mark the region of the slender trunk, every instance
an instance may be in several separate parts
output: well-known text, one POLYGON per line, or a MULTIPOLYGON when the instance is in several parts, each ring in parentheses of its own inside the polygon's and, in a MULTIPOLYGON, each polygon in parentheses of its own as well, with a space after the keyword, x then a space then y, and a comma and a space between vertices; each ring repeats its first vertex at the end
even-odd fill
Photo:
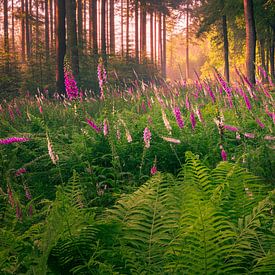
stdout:
MULTIPOLYGON (((39 40, 39 2, 40 1, 36 0, 35 5, 36 10, 35 23, 35 50, 36 62, 38 62, 38 56, 39 40)), ((44 1, 47 2, 47 1, 48 0, 44 1)))
POLYGON ((253 84, 255 84, 255 61, 256 41, 256 35, 255 24, 253 6, 253 0, 244 0, 244 10, 246 29, 246 74, 249 81, 253 84))
POLYGON ((109 7, 108 2, 110 1, 106 0, 105 7, 105 29, 106 49, 106 53, 109 54, 110 52, 109 35, 109 15, 108 17, 109 11, 109 7))
POLYGON ((110 0, 110 52, 113 56, 115 53, 115 25, 114 8, 114 0, 110 0))
POLYGON ((28 61, 30 58, 31 53, 30 50, 30 35, 29 18, 29 3, 28 1, 30 0, 25 0, 25 14, 26 16, 25 21, 26 25, 25 23, 26 37, 26 42, 27 56, 28 61))
POLYGON ((98 55, 98 40, 97 23, 97 0, 91 0, 92 4, 91 6, 92 14, 89 15, 92 16, 92 21, 90 16, 90 19, 92 23, 91 27, 92 31, 93 50, 93 52, 94 56, 98 55))
POLYGON ((78 51, 77 38, 76 17, 76 0, 66 0, 66 6, 67 26, 67 37, 68 55, 73 74, 76 79, 78 79, 79 75, 79 60, 78 51))
POLYGON ((106 0, 102 0, 101 5, 101 52, 103 59, 105 67, 106 67, 107 63, 106 48, 106 14, 106 0))
POLYGON ((165 79, 166 77, 166 16, 164 13, 163 18, 163 64, 162 69, 163 67, 162 74, 165 79))
POLYGON ((187 3, 186 12, 186 69, 185 67, 186 71, 186 80, 188 80, 190 76, 189 75, 189 70, 190 72, 189 65, 189 3, 187 3))
POLYGON ((135 2, 135 53, 136 63, 139 63, 139 8, 138 6, 139 4, 137 0, 135 2))
POLYGON ((129 4, 130 6, 129 0, 127 0, 126 13, 126 56, 128 60, 129 56, 129 15, 130 17, 129 10, 130 12, 129 8, 129 4))
POLYGON ((15 52, 15 31, 14 26, 15 28, 14 24, 15 26, 14 21, 14 0, 12 0, 12 50, 14 54, 15 52))
POLYGON ((33 16, 32 15, 32 8, 33 6, 32 1, 34 0, 29 0, 29 38, 30 52, 30 56, 32 55, 33 41, 33 35, 32 30, 33 26, 32 21, 33 16))
POLYGON ((146 43, 147 45, 147 36, 146 29, 147 31, 146 24, 146 14, 147 16, 146 7, 146 2, 141 5, 141 60, 144 62, 147 54, 146 43))
POLYGON ((26 49, 25 48, 25 13, 24 0, 21 0, 21 9, 22 13, 21 26, 21 52, 22 62, 24 63, 26 58, 25 53, 26 49))
POLYGON ((159 17, 158 19, 159 23, 158 28, 158 40, 159 48, 158 46, 159 54, 158 53, 159 60, 159 65, 161 68, 162 64, 162 56, 163 58, 162 51, 162 16, 161 12, 159 12, 158 17, 159 17))
POLYGON ((5 59, 6 59, 5 64, 5 71, 6 73, 9 72, 9 42, 8 25, 8 0, 4 0, 4 43, 5 59))
POLYGON ((88 1, 84 0, 83 7, 83 28, 82 26, 83 30, 83 45, 85 54, 87 54, 87 24, 86 26, 87 22, 87 17, 86 19, 87 13, 87 2, 88 1))
POLYGON ((45 0, 45 36, 46 56, 45 54, 46 58, 46 62, 48 62, 49 58, 49 48, 50 50, 49 41, 49 13, 48 0, 45 0))
POLYGON ((79 52, 80 56, 82 54, 83 44, 83 25, 82 8, 82 0, 78 0, 77 3, 78 19, 78 25, 77 23, 78 29, 78 42, 79 52))
POLYGON ((154 39, 153 27, 154 29, 153 18, 153 10, 151 10, 150 13, 150 54, 151 62, 154 63, 154 40, 153 37, 154 39))
POLYGON ((93 5, 93 0, 89 0, 89 10, 88 8, 89 12, 89 43, 88 43, 90 48, 92 48, 93 30, 92 32, 93 28, 93 20, 94 20, 93 16, 92 12, 93 14, 92 3, 93 5))
POLYGON ((65 32, 66 31, 65 24, 65 0, 55 0, 55 16, 56 16, 55 20, 56 28, 55 26, 56 34, 56 87, 58 92, 63 92, 65 91, 64 78, 64 59, 66 51, 65 32))
POLYGON ((154 56, 155 64, 157 64, 157 11, 155 11, 154 14, 154 56))
POLYGON ((124 18, 123 13, 124 6, 123 8, 124 4, 123 6, 123 0, 121 0, 121 54, 123 58, 124 54, 124 35, 123 31, 124 31, 123 24, 124 22, 123 23, 124 18))
POLYGON ((223 34, 223 38, 224 56, 224 74, 227 81, 229 84, 230 79, 229 68, 229 50, 228 35, 227 24, 227 20, 226 15, 223 15, 222 18, 223 34))
POLYGON ((50 0, 49 5, 50 3, 50 8, 49 6, 50 10, 50 33, 51 49, 53 49, 54 45, 53 47, 54 43, 54 34, 53 19, 53 0, 50 0))

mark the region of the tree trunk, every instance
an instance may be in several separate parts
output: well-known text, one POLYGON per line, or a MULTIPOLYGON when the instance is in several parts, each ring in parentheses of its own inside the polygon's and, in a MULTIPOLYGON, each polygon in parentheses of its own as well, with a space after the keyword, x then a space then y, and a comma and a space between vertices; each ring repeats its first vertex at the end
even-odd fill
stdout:
POLYGON ((25 20, 26 26, 25 24, 26 36, 26 42, 27 56, 28 61, 30 58, 31 53, 30 46, 30 35, 29 18, 29 3, 28 1, 30 0, 25 0, 25 13, 26 17, 25 20))
POLYGON ((46 54, 45 53, 46 58, 46 62, 50 61, 49 60, 49 48, 50 50, 49 41, 49 13, 48 0, 45 0, 45 42, 46 46, 45 44, 46 50, 45 48, 46 54))
POLYGON ((157 11, 155 11, 154 14, 154 56, 155 64, 157 64, 157 11))
POLYGON ((64 59, 66 51, 65 32, 66 31, 65 24, 65 0, 55 0, 55 13, 56 17, 55 20, 56 28, 55 26, 56 34, 56 84, 57 92, 64 92, 65 90, 64 77, 64 59))
POLYGON ((141 43, 141 60, 144 62, 147 54, 146 44, 147 46, 147 34, 146 29, 147 31, 146 24, 146 17, 147 13, 146 8, 146 2, 145 2, 141 4, 141 37, 140 35, 141 43))
POLYGON ((15 52, 15 30, 14 26, 15 28, 14 24, 15 26, 14 21, 14 0, 12 0, 12 50, 14 54, 15 52))
POLYGON ((101 52, 103 59, 105 67, 106 67, 107 63, 106 48, 106 23, 105 25, 106 19, 106 0, 102 0, 101 5, 101 52))
POLYGON ((135 2, 135 53, 136 63, 139 63, 139 6, 138 6, 139 4, 137 0, 135 2))
POLYGON ((87 54, 87 24, 86 26, 87 20, 87 2, 88 1, 84 0, 83 7, 83 45, 85 54, 87 54))
MULTIPOLYGON (((36 62, 38 62, 38 56, 39 40, 39 1, 37 0, 35 2, 36 13, 35 18, 35 50, 36 62)), ((47 1, 48 0, 44 1, 47 2, 47 1)))
POLYGON ((223 35, 223 39, 224 55, 224 74, 227 81, 229 84, 230 79, 229 68, 229 50, 228 35, 227 24, 227 20, 226 15, 223 15, 222 18, 223 35))
POLYGON ((121 54, 123 58, 124 54, 124 35, 123 30, 124 32, 123 23, 124 25, 123 19, 124 21, 123 8, 124 10, 123 0, 121 0, 121 54))
POLYGON ((114 0, 110 0, 110 52, 113 56, 115 53, 115 26, 114 9, 114 0))
POLYGON ((244 0, 244 10, 246 29, 246 74, 249 81, 253 84, 255 84, 255 60, 256 40, 256 35, 255 24, 253 6, 253 0, 244 0))
POLYGON ((50 0, 49 5, 50 3, 50 37, 51 45, 51 49, 53 49, 54 45, 54 33, 53 18, 53 0, 50 0))
POLYGON ((24 63, 26 58, 25 53, 26 50, 25 45, 25 40, 26 42, 25 37, 25 11, 24 0, 21 0, 21 9, 22 13, 21 24, 21 54, 22 62, 24 63))
POLYGON ((4 42, 5 60, 5 72, 8 73, 9 71, 9 42, 8 25, 8 0, 4 0, 4 42))
POLYGON ((82 54, 83 46, 83 25, 82 8, 82 0, 78 0, 77 2, 78 18, 78 42, 79 52, 80 56, 82 54))
POLYGON ((76 17, 76 0, 66 0, 66 7, 67 27, 67 44, 69 61, 72 69, 73 74, 76 79, 78 79, 79 75, 79 60, 78 51, 77 38, 76 17))
POLYGON ((162 74, 165 80, 166 78, 166 16, 164 13, 163 18, 163 59, 162 74))
POLYGON ((94 57, 98 55, 98 41, 97 22, 97 0, 91 0, 91 4, 92 14, 90 14, 92 17, 92 26, 91 24, 92 32, 93 50, 94 57))
POLYGON ((189 65, 189 3, 187 3, 186 12, 186 69, 185 67, 186 75, 186 79, 187 81, 190 77, 189 72, 190 72, 189 65))
POLYGON ((130 10, 129 5, 129 3, 130 5, 129 0, 127 0, 126 9, 126 56, 127 60, 129 57, 129 14, 130 10))
POLYGON ((153 18, 153 10, 151 10, 150 13, 150 54, 151 62, 154 63, 154 36, 153 29, 154 31, 153 18))
POLYGON ((270 71, 271 75, 275 80, 275 75, 274 60, 274 55, 275 39, 275 30, 273 27, 272 32, 271 44, 270 51, 270 71))
POLYGON ((161 68, 162 64, 162 56, 163 58, 162 51, 162 16, 161 12, 159 12, 158 17, 159 17, 158 34, 158 42, 159 46, 158 48, 159 52, 158 56, 159 60, 159 65, 161 68))

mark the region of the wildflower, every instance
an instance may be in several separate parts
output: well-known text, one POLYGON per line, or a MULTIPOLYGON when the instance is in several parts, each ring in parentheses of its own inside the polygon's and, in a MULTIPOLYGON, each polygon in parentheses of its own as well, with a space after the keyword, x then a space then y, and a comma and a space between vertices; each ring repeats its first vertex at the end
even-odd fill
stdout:
POLYGON ((221 156, 224 162, 225 161, 227 160, 227 154, 223 148, 222 148, 221 152, 221 156))
POLYGON ((0 140, 0 144, 5 145, 13 143, 26 142, 30 140, 29 138, 21 137, 9 137, 11 138, 1 139, 0 140))
POLYGON ((59 159, 58 155, 54 153, 51 142, 47 134, 48 151, 48 153, 53 164, 57 164, 57 163, 59 159))
POLYGON ((185 105, 188 111, 189 109, 190 111, 190 105, 189 100, 187 95, 186 93, 185 100, 185 105))
POLYGON ((169 142, 177 144, 180 144, 182 142, 180 140, 168 137, 163 137, 162 135, 162 139, 169 142))
POLYGON ((22 168, 18 169, 15 173, 16 177, 17 177, 27 172, 25 168, 22 168))
POLYGON ((251 133, 244 133, 244 136, 247 138, 251 138, 251 139, 255 138, 255 134, 251 133))
POLYGON ((104 119, 103 126, 103 132, 104 136, 107 136, 109 131, 109 124, 107 119, 104 119))
POLYGON ((265 126, 257 117, 256 120, 257 123, 262 129, 266 127, 265 126))
POLYGON ((143 136, 145 144, 145 147, 148 148, 150 147, 151 133, 148 127, 147 126, 144 130, 143 136))
POLYGON ((229 125, 224 125, 224 129, 234 132, 238 132, 239 130, 237 127, 229 125))
POLYGON ((88 119, 86 119, 86 121, 97 133, 101 132, 101 129, 92 121, 88 119))
POLYGON ((9 201, 9 202, 11 205, 13 209, 15 204, 14 202, 13 193, 10 187, 11 186, 7 186, 7 190, 9 201))
POLYGON ((103 88, 104 84, 107 80, 107 73, 104 67, 103 61, 101 57, 99 60, 99 61, 97 69, 97 73, 98 77, 99 85, 101 97, 102 100, 104 97, 103 88))
POLYGON ((249 100, 249 99, 245 93, 243 91, 243 97, 245 101, 246 106, 248 110, 251 110, 252 106, 251 108, 251 104, 249 100))
POLYGON ((121 138, 121 134, 119 129, 117 129, 116 134, 118 140, 122 139, 121 138))
POLYGON ((195 129, 196 123, 195 116, 193 112, 191 112, 190 117, 190 119, 193 131, 195 129))
POLYGON ((239 140, 241 139, 241 137, 239 133, 237 131, 236 134, 236 139, 239 140))
POLYGON ((20 207, 18 201, 16 204, 16 216, 18 220, 22 220, 22 211, 20 207))
POLYGON ((126 138, 128 142, 128 143, 132 142, 132 138, 128 129, 126 128, 125 127, 126 138))
POLYGON ((157 173, 157 167, 154 165, 156 164, 154 164, 151 169, 150 171, 152 176, 153 175, 157 173))
POLYGON ((33 209, 32 205, 29 206, 29 209, 28 213, 29 211, 29 216, 32 216, 33 214, 33 209))
POLYGON ((181 117, 181 113, 179 108, 177 107, 175 107, 174 110, 174 114, 176 118, 178 126, 181 128, 185 127, 184 126, 184 123, 181 117))
POLYGON ((203 123, 203 120, 201 112, 199 108, 196 108, 196 114, 200 122, 203 123))
POLYGON ((162 114, 162 118, 165 126, 169 133, 171 133, 172 129, 170 124, 167 118, 165 111, 162 109, 161 110, 162 114))
POLYGON ((263 138, 266 140, 275 140, 275 136, 271 136, 267 135, 263 138))
POLYGON ((25 194, 25 196, 27 200, 31 200, 32 198, 30 191, 28 187, 29 186, 24 186, 25 194))
POLYGON ((64 76, 65 80, 65 86, 67 95, 70 100, 74 99, 78 97, 78 89, 77 84, 71 71, 67 68, 65 68, 64 76))
POLYGON ((15 118, 13 110, 9 104, 8 109, 8 110, 11 120, 14 121, 15 119, 15 118))
POLYGON ((141 106, 141 107, 144 113, 145 111, 146 113, 146 108, 144 100, 143 99, 141 106))

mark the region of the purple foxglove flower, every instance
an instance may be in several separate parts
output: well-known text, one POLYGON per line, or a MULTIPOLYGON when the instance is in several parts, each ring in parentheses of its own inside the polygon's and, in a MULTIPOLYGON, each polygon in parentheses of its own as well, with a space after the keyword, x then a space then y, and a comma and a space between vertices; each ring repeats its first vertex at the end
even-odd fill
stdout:
POLYGON ((196 121, 195 116, 193 112, 191 112, 190 117, 191 124, 192 126, 193 131, 194 130, 196 125, 196 121))
POLYGON ((86 118, 86 122, 98 133, 102 132, 101 131, 101 129, 92 121, 86 118))
POLYGON ((22 220, 22 211, 20 207, 18 201, 16 204, 16 216, 18 220, 22 220))
POLYGON ((7 191, 9 199, 9 202, 11 205, 13 209, 15 204, 14 201, 13 194, 11 189, 9 185, 7 188, 7 191))
POLYGON ((251 138, 251 139, 255 138, 255 134, 251 133, 244 133, 244 136, 247 138, 251 138))
POLYGON ((109 131, 109 124, 107 119, 104 119, 103 126, 103 130, 104 136, 107 136, 109 131))
POLYGON ((29 206, 29 212, 28 210, 29 213, 30 218, 33 214, 33 209, 32 205, 29 206))
POLYGON ((0 140, 0 144, 5 145, 13 143, 26 142, 30 140, 29 138, 19 137, 9 137, 11 138, 1 139, 0 140))
POLYGON ((184 127, 184 123, 181 116, 181 112, 179 108, 177 107, 175 107, 173 111, 176 118, 177 123, 179 127, 179 128, 183 128, 184 127))
POLYGON ((262 129, 266 127, 265 126, 257 117, 256 120, 257 123, 262 129))
POLYGON ((238 132, 239 130, 237 127, 229 125, 224 125, 224 129, 234 132, 238 132))
POLYGON ((25 191, 25 196, 27 200, 31 200, 32 198, 29 188, 26 186, 24 187, 25 191))
POLYGON ((224 162, 225 161, 227 160, 227 154, 223 148, 221 151, 221 156, 224 162))
POLYGON ((67 95, 70 100, 74 99, 78 97, 78 89, 77 84, 71 71, 67 69, 65 69, 64 74, 65 82, 65 86, 67 95))
POLYGON ((190 105, 189 100, 187 95, 186 93, 185 100, 185 105, 188 111, 189 109, 190 111, 190 105))
POLYGON ((154 165, 153 165, 150 171, 151 173, 151 175, 153 175, 157 173, 157 167, 154 165))
POLYGON ((245 93, 243 93, 243 95, 247 109, 250 110, 251 110, 252 106, 251 108, 251 104, 249 100, 249 99, 245 93))
POLYGON ((17 177, 27 172, 25 168, 22 168, 18 169, 15 173, 16 177, 17 177))
POLYGON ((143 136, 146 149, 147 148, 149 148, 150 147, 151 133, 148 127, 147 126, 144 130, 143 136))
POLYGON ((141 106, 141 107, 144 113, 145 111, 146 113, 146 108, 144 100, 143 99, 141 106))

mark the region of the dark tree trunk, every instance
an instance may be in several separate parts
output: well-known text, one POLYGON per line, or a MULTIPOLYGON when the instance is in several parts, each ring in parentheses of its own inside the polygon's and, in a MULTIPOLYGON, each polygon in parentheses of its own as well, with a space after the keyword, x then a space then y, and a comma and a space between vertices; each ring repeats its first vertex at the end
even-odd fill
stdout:
POLYGON ((25 14, 26 16, 25 20, 26 26, 25 24, 26 36, 26 42, 27 56, 28 61, 30 58, 31 53, 30 44, 30 34, 29 17, 29 3, 28 1, 30 0, 25 0, 25 14))
POLYGON ((154 14, 154 56, 155 64, 157 64, 157 11, 155 11, 154 14))
POLYGON ((158 17, 159 17, 158 19, 159 23, 158 28, 158 43, 159 47, 158 45, 159 55, 158 53, 159 61, 159 65, 161 68, 162 64, 162 56, 163 58, 162 51, 162 16, 161 12, 159 12, 158 17))
POLYGON ((255 24, 254 15, 253 4, 253 0, 244 0, 244 10, 246 29, 246 74, 249 81, 253 84, 255 84, 255 60, 256 40, 256 35, 255 24))
POLYGON ((58 92, 64 92, 65 90, 64 77, 64 59, 66 51, 65 31, 65 0, 55 0, 55 13, 56 19, 55 17, 56 28, 55 26, 56 34, 56 87, 58 92))
POLYGON ((97 23, 97 0, 90 0, 92 1, 91 5, 92 11, 92 27, 91 25, 92 31, 93 49, 93 53, 95 56, 98 55, 98 40, 97 23))
POLYGON ((147 31, 146 21, 147 23, 146 18, 147 13, 146 8, 146 2, 145 2, 141 4, 141 33, 140 37, 141 41, 141 60, 144 61, 146 57, 147 51, 146 47, 147 43, 147 34, 146 29, 147 31))
POLYGON ((138 6, 139 4, 137 0, 135 2, 135 54, 136 62, 139 63, 139 6, 138 6))
POLYGON ((110 52, 113 56, 115 53, 115 25, 114 8, 114 0, 110 0, 110 52))
POLYGON ((128 60, 129 56, 129 11, 130 13, 129 5, 129 3, 130 5, 129 0, 127 0, 126 5, 126 57, 128 60))
POLYGON ((106 0, 102 0, 101 5, 101 53, 104 61, 105 67, 107 63, 106 48, 106 14, 106 0))
POLYGON ((88 1, 84 0, 83 11, 83 43, 85 54, 87 54, 87 24, 86 26, 87 20, 87 2, 88 1))
POLYGON ((50 0, 49 4, 50 2, 50 33, 51 49, 55 48, 54 47, 54 26, 53 22, 54 24, 53 20, 54 22, 53 17, 53 0, 50 0))
POLYGON ((46 52, 46 62, 48 62, 49 58, 49 53, 50 49, 49 42, 49 13, 48 0, 45 0, 45 42, 46 46, 45 44, 46 50, 45 48, 46 52))
POLYGON ((123 2, 125 0, 121 0, 121 54, 123 58, 124 54, 124 32, 123 34, 124 30, 123 26, 124 22, 123 23, 124 17, 123 12, 124 7, 123 2))
POLYGON ((34 13, 36 13, 35 18, 36 22, 35 20, 35 49, 36 63, 38 60, 38 56, 39 40, 39 2, 40 1, 36 0, 35 3, 36 12, 34 13))
POLYGON ((270 51, 270 72, 273 78, 275 79, 275 75, 274 60, 274 55, 275 39, 275 30, 273 27, 272 32, 271 44, 270 51))
POLYGON ((222 18, 223 35, 223 39, 224 55, 224 74, 227 81, 229 84, 230 79, 229 68, 229 50, 228 35, 227 24, 227 20, 226 15, 223 15, 222 18))
POLYGON ((78 0, 77 2, 78 18, 78 42, 79 52, 80 56, 82 54, 83 44, 83 25, 82 8, 82 0, 78 0))
POLYGON ((25 11, 24 0, 21 0, 21 9, 22 13, 21 24, 21 52, 22 62, 24 63, 26 58, 25 53, 26 50, 25 45, 25 40, 26 42, 25 37, 25 11))
POLYGON ((9 42, 8 25, 8 0, 4 0, 4 42, 5 60, 5 71, 8 72, 9 70, 9 42))
POLYGON ((77 38, 76 17, 76 0, 66 0, 66 7, 67 27, 67 49, 69 60, 72 70, 73 74, 76 79, 78 79, 79 73, 79 60, 78 51, 77 38))

